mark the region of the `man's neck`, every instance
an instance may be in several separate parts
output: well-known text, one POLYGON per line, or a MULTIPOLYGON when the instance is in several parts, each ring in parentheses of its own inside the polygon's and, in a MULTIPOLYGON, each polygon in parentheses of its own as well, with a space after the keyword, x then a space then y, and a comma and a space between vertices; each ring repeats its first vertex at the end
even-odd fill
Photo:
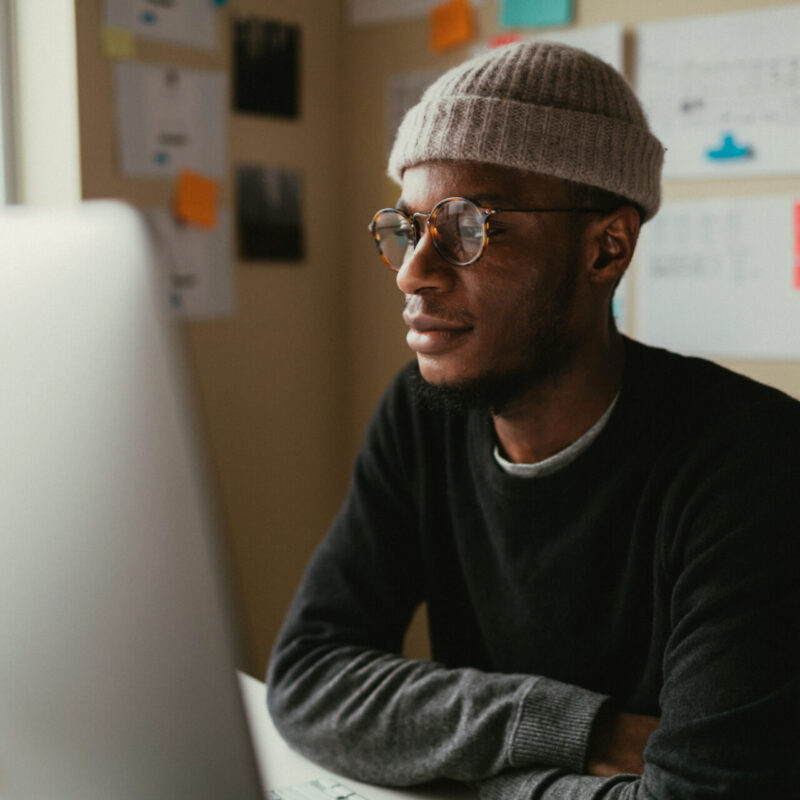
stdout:
POLYGON ((492 418, 500 447, 505 457, 513 463, 537 463, 557 453, 575 441, 599 419, 614 399, 620 388, 624 358, 624 342, 620 334, 615 331, 605 339, 577 354, 568 368, 545 383, 532 388, 521 398, 492 418))

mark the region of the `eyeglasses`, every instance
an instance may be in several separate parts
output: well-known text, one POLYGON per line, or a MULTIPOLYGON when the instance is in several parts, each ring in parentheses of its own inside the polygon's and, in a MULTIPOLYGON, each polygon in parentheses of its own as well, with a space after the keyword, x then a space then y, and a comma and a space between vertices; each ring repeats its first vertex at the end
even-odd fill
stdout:
POLYGON ((465 197, 448 197, 437 203, 429 214, 418 212, 409 215, 396 208, 385 208, 378 211, 368 226, 382 259, 393 270, 398 271, 416 247, 424 233, 420 224, 423 219, 431 235, 433 244, 438 254, 447 262, 455 266, 466 266, 474 263, 484 254, 490 239, 489 220, 493 215, 511 213, 603 212, 600 208, 585 207, 569 208, 507 209, 490 209, 482 207, 465 197))

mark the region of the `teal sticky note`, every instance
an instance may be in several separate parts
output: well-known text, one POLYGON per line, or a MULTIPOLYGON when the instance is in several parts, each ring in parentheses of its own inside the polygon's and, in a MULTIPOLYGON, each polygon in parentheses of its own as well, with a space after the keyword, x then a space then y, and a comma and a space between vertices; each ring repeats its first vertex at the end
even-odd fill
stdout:
POLYGON ((501 0, 499 15, 499 24, 504 27, 546 27, 566 25, 572 21, 572 0, 501 0))

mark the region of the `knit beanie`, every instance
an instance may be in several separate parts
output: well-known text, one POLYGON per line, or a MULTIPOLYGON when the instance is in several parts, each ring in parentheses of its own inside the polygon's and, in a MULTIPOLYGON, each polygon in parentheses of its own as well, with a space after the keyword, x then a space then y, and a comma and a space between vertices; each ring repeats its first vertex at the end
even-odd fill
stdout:
POLYGON ((643 210, 645 221, 655 215, 660 203, 660 178, 664 149, 649 128, 643 109, 626 80, 608 64, 582 50, 551 42, 525 42, 502 46, 454 67, 428 87, 419 103, 408 111, 399 127, 389 161, 389 175, 399 183, 406 167, 436 160, 474 161, 517 168, 605 189, 636 203, 643 210))

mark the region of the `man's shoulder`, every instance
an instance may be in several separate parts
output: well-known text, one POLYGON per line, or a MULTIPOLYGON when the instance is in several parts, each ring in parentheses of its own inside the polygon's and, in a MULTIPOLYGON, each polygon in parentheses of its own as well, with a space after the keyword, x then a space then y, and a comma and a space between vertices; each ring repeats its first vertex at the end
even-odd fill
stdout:
POLYGON ((739 441, 800 441, 800 401, 781 390, 702 357, 681 354, 631 341, 633 354, 639 365, 639 375, 652 376, 652 383, 662 410, 661 419, 689 435, 707 439, 716 436, 734 438, 739 441))

